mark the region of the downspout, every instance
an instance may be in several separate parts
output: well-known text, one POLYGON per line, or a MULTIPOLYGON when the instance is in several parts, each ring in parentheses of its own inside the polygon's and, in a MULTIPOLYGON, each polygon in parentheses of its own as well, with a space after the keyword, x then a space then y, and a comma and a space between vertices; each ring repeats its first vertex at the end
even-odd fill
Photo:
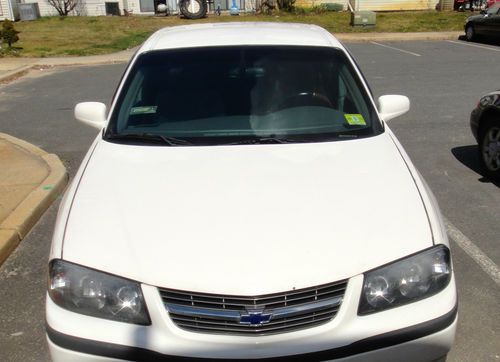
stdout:
POLYGON ((350 12, 354 12, 354 10, 351 3, 351 0, 348 0, 347 5, 350 12))
POLYGON ((348 0, 348 7, 351 12, 358 11, 359 11, 360 6, 360 2, 363 0, 348 0), (354 8, 352 5, 352 1, 354 1, 354 8))

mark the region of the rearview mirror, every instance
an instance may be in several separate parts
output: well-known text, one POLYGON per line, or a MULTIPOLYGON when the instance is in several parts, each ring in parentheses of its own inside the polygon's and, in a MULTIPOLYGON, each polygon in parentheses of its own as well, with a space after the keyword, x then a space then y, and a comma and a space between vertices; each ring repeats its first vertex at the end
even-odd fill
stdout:
POLYGON ((98 102, 83 102, 79 103, 75 106, 74 115, 76 119, 84 123, 96 128, 101 129, 105 127, 107 123, 106 120, 106 105, 102 103, 98 102))
POLYGON ((399 116, 409 111, 410 107, 410 101, 407 96, 397 95, 385 95, 378 98, 379 108, 379 113, 384 122, 399 116))

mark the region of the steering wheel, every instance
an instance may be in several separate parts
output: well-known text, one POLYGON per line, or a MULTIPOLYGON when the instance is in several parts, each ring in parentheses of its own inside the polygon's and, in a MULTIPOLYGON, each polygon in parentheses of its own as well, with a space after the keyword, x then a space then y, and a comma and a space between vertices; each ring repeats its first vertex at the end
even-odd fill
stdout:
POLYGON ((326 95, 314 92, 302 92, 295 95, 287 97, 279 103, 275 108, 275 110, 280 110, 285 108, 289 108, 303 106, 318 106, 330 108, 335 108, 332 103, 326 95))

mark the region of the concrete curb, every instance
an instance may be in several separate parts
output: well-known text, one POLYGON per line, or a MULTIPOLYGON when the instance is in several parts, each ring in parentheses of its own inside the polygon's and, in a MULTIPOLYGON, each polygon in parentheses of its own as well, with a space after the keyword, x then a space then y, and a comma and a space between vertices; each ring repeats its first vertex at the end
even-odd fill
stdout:
POLYGON ((342 33, 334 34, 341 42, 359 42, 382 41, 388 42, 397 41, 428 41, 451 40, 457 40, 463 33, 463 31, 455 31, 453 32, 424 32, 402 33, 362 33, 364 34, 356 33, 342 33))
POLYGON ((7 83, 17 78, 22 76, 30 70, 33 66, 34 65, 30 64, 28 65, 22 66, 6 73, 2 75, 0 75, 0 84, 3 83, 7 83))
POLYGON ((0 133, 1 138, 23 149, 31 154, 35 157, 41 158, 47 166, 49 173, 39 186, 34 188, 26 198, 20 203, 0 225, 0 266, 10 254, 31 229, 56 198, 62 192, 68 181, 68 175, 64 166, 58 157, 54 154, 50 154, 31 144, 6 134, 0 133))

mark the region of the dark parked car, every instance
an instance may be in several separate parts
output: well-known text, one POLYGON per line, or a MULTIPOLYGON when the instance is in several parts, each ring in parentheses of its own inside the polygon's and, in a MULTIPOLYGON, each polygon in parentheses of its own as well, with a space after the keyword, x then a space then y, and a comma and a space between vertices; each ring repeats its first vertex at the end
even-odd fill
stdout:
POLYGON ((500 180, 500 90, 485 95, 481 98, 477 106, 471 113, 470 122, 472 132, 479 145, 480 162, 482 163, 486 176, 494 180, 500 180))
POLYGON ((466 39, 470 41, 474 40, 478 36, 482 36, 495 37, 500 39, 500 4, 495 4, 494 6, 490 7, 486 10, 482 11, 482 14, 469 17, 466 21, 465 27, 466 39))

